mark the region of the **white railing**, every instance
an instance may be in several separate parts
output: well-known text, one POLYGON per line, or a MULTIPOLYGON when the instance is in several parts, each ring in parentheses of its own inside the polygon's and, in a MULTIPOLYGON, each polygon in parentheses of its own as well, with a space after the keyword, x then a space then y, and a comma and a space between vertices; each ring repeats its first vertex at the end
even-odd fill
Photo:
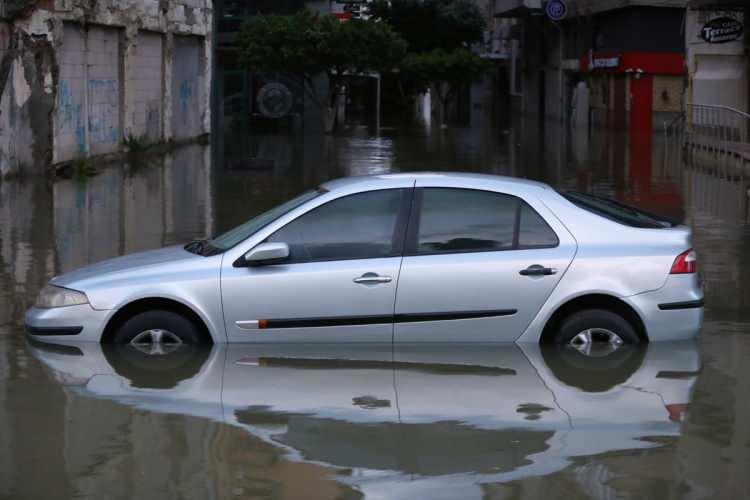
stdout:
POLYGON ((750 114, 741 111, 727 106, 687 103, 684 118, 684 141, 707 146, 725 151, 731 151, 750 143, 750 114))

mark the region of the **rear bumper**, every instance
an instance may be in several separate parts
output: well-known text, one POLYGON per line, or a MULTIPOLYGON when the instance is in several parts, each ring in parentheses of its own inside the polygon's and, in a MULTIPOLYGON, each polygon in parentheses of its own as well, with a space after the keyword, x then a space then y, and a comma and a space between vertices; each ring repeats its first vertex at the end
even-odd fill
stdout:
POLYGON ((88 304, 74 306, 49 309, 33 308, 28 310, 25 317, 25 322, 27 334, 34 339, 45 342, 66 341, 86 341, 99 342, 105 325, 111 311, 105 310, 95 310, 88 304))
POLYGON ((687 275, 670 275, 663 287, 658 290, 628 297, 624 299, 638 312, 642 319, 650 341, 664 341, 679 340, 695 338, 700 332, 702 326, 704 314, 704 296, 696 274, 687 275))
POLYGON ((658 308, 661 310, 677 310, 690 309, 701 308, 704 306, 704 302, 703 298, 698 300, 684 301, 658 304, 658 308))

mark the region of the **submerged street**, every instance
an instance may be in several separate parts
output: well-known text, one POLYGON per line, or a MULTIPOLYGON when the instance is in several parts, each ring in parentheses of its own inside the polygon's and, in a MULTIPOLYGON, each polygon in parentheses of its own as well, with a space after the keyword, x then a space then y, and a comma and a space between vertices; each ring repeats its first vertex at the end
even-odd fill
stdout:
POLYGON ((105 491, 110 498, 403 498, 542 498, 556 487, 570 498, 750 498, 750 366, 750 273, 744 260, 750 249, 748 161, 697 149, 684 152, 677 141, 659 131, 646 140, 614 132, 565 130, 558 123, 524 120, 500 130, 487 127, 448 128, 398 125, 377 130, 353 125, 338 136, 267 134, 237 130, 207 146, 190 145, 161 156, 133 158, 128 163, 98 166, 96 173, 74 172, 70 179, 19 178, 0 182, 0 498, 93 498, 105 491), (706 298, 706 319, 698 341, 622 347, 607 357, 586 357, 573 350, 524 345, 470 346, 222 346, 151 353, 96 345, 47 346, 25 340, 22 316, 50 277, 107 258, 219 234, 311 187, 335 177, 424 170, 481 172, 540 180, 562 190, 575 190, 609 196, 692 226, 706 298))

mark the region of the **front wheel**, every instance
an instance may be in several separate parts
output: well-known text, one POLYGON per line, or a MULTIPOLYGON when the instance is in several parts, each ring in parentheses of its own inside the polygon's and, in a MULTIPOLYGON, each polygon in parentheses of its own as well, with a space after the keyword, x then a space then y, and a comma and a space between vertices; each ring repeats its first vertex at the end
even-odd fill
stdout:
POLYGON ((113 337, 114 343, 146 347, 147 345, 151 349, 164 345, 197 344, 201 342, 201 333, 196 325, 188 319, 172 311, 160 310, 152 310, 137 314, 127 320, 118 328, 113 337))
POLYGON ((587 355, 594 355, 596 349, 613 350, 624 344, 638 344, 640 339, 632 324, 621 316, 611 311, 599 309, 590 309, 574 313, 563 320, 553 339, 556 344, 567 344, 587 355))

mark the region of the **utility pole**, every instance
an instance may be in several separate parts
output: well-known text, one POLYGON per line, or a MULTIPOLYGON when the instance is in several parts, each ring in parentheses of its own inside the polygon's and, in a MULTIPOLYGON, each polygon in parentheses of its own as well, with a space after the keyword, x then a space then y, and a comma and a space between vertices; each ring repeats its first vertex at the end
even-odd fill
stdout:
POLYGON ((563 59, 564 61, 564 32, 560 23, 552 21, 552 24, 559 30, 559 60, 558 65, 559 87, 560 122, 564 124, 565 120, 565 103, 564 80, 563 59))
POLYGON ((564 58, 564 31, 561 22, 566 18, 568 11, 568 7, 565 0, 547 0, 543 5, 547 17, 559 31, 559 61, 558 65, 559 87, 559 96, 560 118, 561 123, 565 123, 565 101, 563 64, 564 58))

